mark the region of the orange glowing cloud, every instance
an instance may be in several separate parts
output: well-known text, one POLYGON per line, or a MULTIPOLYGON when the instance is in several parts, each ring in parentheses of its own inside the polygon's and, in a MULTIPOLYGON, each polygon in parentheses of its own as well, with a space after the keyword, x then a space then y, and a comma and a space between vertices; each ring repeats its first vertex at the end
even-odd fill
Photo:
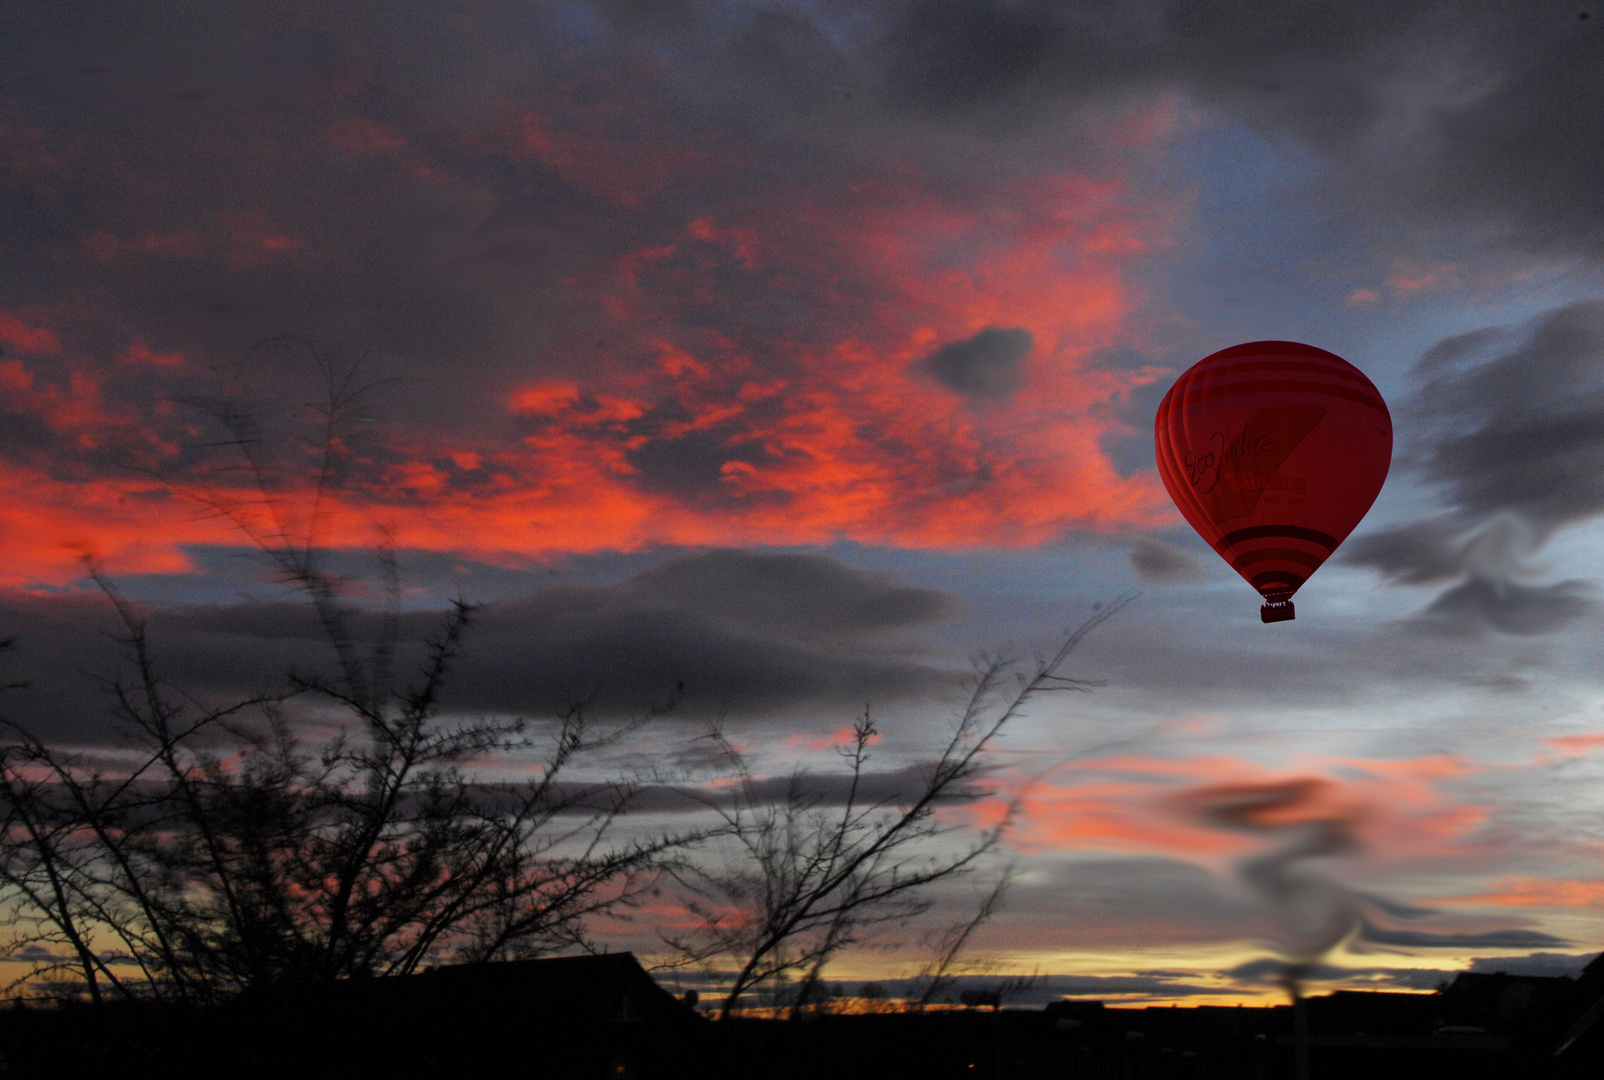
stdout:
MULTIPOLYGON (((850 726, 843 726, 823 736, 811 736, 801 733, 791 735, 782 740, 782 745, 791 748, 800 748, 816 752, 852 746, 855 738, 855 729, 850 726)), ((880 741, 882 735, 877 732, 868 736, 867 743, 871 745, 880 741)))
POLYGON ((7 554, 6 583, 68 582, 83 575, 85 557, 109 560, 110 568, 119 573, 183 573, 194 569, 180 545, 239 543, 238 533, 224 520, 198 515, 194 507, 156 485, 123 480, 68 485, 45 473, 10 465, 0 468, 0 546, 7 554))
POLYGON ((1595 879, 1583 880, 1545 879, 1516 875, 1499 879, 1486 893, 1442 899, 1436 902, 1452 904, 1505 907, 1591 907, 1604 905, 1604 881, 1595 879))
MULTIPOLYGON (((1137 207, 1122 184, 1064 173, 1018 177, 965 193, 922 181, 906 167, 826 190, 792 179, 723 190, 752 151, 721 137, 678 141, 643 128, 620 142, 618 104, 603 98, 581 108, 511 111, 488 129, 462 133, 459 147, 545 171, 613 204, 619 221, 640 223, 638 242, 596 257, 565 280, 603 351, 554 359, 534 378, 508 373, 477 430, 416 435, 388 429, 357 482, 330 502, 330 546, 365 546, 382 519, 400 545, 512 565, 558 553, 679 545, 818 544, 840 539, 907 547, 1032 546, 1074 530, 1113 532, 1168 523, 1174 510, 1153 476, 1121 477, 1101 448, 1117 401, 1160 373, 1100 369, 1093 357, 1125 338, 1141 300, 1126 279, 1128 262, 1159 245, 1171 224, 1166 212, 1137 207), (934 351, 997 327, 1029 336, 1013 394, 979 400, 939 381, 922 364, 934 351), (651 200, 675 183, 714 197, 669 228, 651 200)), ((182 545, 218 542, 224 532, 125 476, 61 476, 35 465, 3 465, 11 519, 51 525, 34 540, 15 540, 0 585, 60 582, 65 552, 91 547, 116 564, 183 566, 182 545)), ((208 437, 148 404, 142 413, 101 390, 107 372, 73 359, 48 379, 37 364, 0 361, 7 410, 34 416, 62 441, 83 449, 109 446, 108 432, 139 444, 137 466, 160 474, 208 437)), ((193 232, 90 235, 82 240, 101 262, 206 258, 234 268, 302 257, 301 242, 261 214, 225 214, 193 232)), ((425 147, 386 126, 352 120, 328 128, 334 147, 411 169, 428 164, 425 147)), ((74 328, 0 313, 0 340, 35 358, 60 351, 74 328)), ((182 355, 129 336, 115 354, 144 377, 194 378, 182 355)), ((1147 140, 1171 122, 1155 115, 1147 140)))
POLYGON ((1441 284, 1457 270, 1457 265, 1450 263, 1440 263, 1428 268, 1410 267, 1399 269, 1387 279, 1386 286, 1396 294, 1405 295, 1429 289, 1441 284))
POLYGON ((1604 747, 1604 733, 1549 737, 1542 740, 1568 757, 1578 757, 1604 747))
MULTIPOLYGON (((32 420, 66 442, 84 450, 98 448, 110 439, 138 431, 142 438, 159 440, 144 423, 131 405, 111 401, 103 391, 101 382, 93 373, 36 360, 32 362, 8 359, 0 361, 0 388, 5 394, 0 400, 0 412, 32 420)), ((177 452, 173 445, 160 445, 161 452, 168 454, 177 452)))
POLYGON ((1437 755, 1401 760, 1301 757, 1280 771, 1223 755, 1178 759, 1122 755, 1076 763, 1077 782, 1043 782, 1024 786, 1015 844, 1024 850, 1156 851, 1186 857, 1214 857, 1250 851, 1263 845, 1252 829, 1228 827, 1195 811, 1228 790, 1266 790, 1273 786, 1296 788, 1299 798, 1278 802, 1253 822, 1260 829, 1322 819, 1343 820, 1377 857, 1394 861, 1462 857, 1485 849, 1486 808, 1444 796, 1438 785, 1474 773, 1476 766, 1454 755, 1437 755), (1284 805, 1291 817, 1276 817, 1284 805))
MULTIPOLYGON (((1110 529, 1161 522, 1168 514, 1156 484, 1118 478, 1097 443, 1107 424, 1092 417, 1098 405, 1132 384, 1132 377, 1091 371, 1085 358, 1117 336, 1133 303, 1119 277, 1119 258, 1141 250, 1144 243, 1131 225, 1110 220, 1115 192, 1068 178, 1052 178, 1012 191, 1007 211, 963 214, 911 190, 885 197, 880 217, 861 222, 836 248, 862 264, 857 275, 895 293, 866 321, 849 322, 834 342, 772 341, 781 362, 754 356, 730 339, 710 334, 697 341, 654 340, 652 366, 628 373, 617 396, 579 393, 574 383, 530 385, 512 393, 511 411, 546 416, 550 426, 524 444, 546 456, 587 442, 624 487, 639 470, 628 458, 649 441, 672 444, 695 432, 717 432, 729 454, 718 466, 719 515, 727 541, 816 542, 843 536, 879 543, 949 546, 1040 543, 1070 528, 1110 529), (1027 388, 1012 402, 983 408, 918 373, 916 363, 940 345, 994 326, 1022 326, 1034 340, 1027 388), (968 244, 982 249, 960 266, 939 266, 947 249, 968 244), (656 412, 668 416, 647 435, 623 426, 656 412)), ((610 307, 619 322, 630 322, 681 283, 676 245, 632 252, 622 258, 610 307)), ((695 259, 751 267, 796 238, 698 218, 685 233, 695 259)), ((828 235, 830 221, 793 207, 788 230, 828 235)))
POLYGON ((55 334, 42 326, 33 325, 10 312, 0 311, 0 343, 25 353, 54 353, 59 351, 61 345, 55 334))

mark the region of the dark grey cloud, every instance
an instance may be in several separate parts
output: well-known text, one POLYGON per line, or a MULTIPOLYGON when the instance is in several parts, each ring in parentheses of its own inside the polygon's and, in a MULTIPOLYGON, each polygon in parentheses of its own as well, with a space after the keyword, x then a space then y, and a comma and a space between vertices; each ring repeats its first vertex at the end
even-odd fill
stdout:
MULTIPOLYGON (((1289 923, 1325 915, 1327 889, 1314 866, 1286 879, 1287 891, 1273 897, 1194 864, 1170 858, 1136 857, 1038 861, 1032 873, 1010 889, 1007 913, 987 934, 984 947, 1054 949, 1140 945, 1157 940, 1204 942, 1258 942, 1268 954, 1227 973, 1246 982, 1276 982, 1293 959, 1315 965, 1314 978, 1361 978, 1384 983, 1393 976, 1384 968, 1344 969, 1327 957, 1286 949, 1289 923)), ((1518 927, 1490 927, 1437 912, 1349 891, 1343 924, 1354 951, 1399 949, 1512 950, 1551 950, 1571 944, 1553 935, 1518 927), (1419 920, 1443 920, 1430 928, 1419 928, 1419 920), (1394 924, 1399 920, 1416 923, 1406 928, 1394 924)), ((1404 985, 1430 987, 1446 976, 1437 970, 1422 984, 1401 973, 1404 985)), ((1157 978, 1187 978, 1186 972, 1148 972, 1157 978)))
MULTIPOLYGON (((1003 1007, 1038 1007, 1067 998, 1121 998, 1137 1001, 1152 1001, 1218 994, 1220 989, 1201 984, 1202 972, 1144 972, 1121 976, 1039 974, 1024 978, 1002 975, 964 974, 952 976, 950 986, 936 995, 937 1002, 959 1004, 965 991, 1004 991, 1003 1007)), ((861 982, 829 980, 825 983, 846 997, 869 996, 903 1000, 921 997, 929 983, 919 978, 881 978, 861 982)), ((735 972, 678 969, 664 979, 678 992, 683 987, 725 987, 735 972)))
POLYGON ((885 576, 852 569, 834 558, 816 554, 771 554, 726 550, 678 560, 641 574, 630 585, 642 602, 698 609, 756 630, 776 631, 803 637, 861 638, 885 631, 933 622, 955 615, 955 602, 950 595, 927 588, 899 585, 885 576))
POLYGON ((1511 635, 1538 635, 1552 632, 1598 610, 1590 583, 1577 580, 1564 581, 1550 586, 1530 586, 1505 578, 1472 577, 1444 592, 1427 608, 1422 617, 1456 633, 1492 630, 1511 635))
MULTIPOLYGON (((1406 619, 1377 627, 1387 608, 1377 605, 1353 624, 1337 618, 1315 598, 1300 603, 1297 633, 1268 637, 1252 594, 1232 600, 1229 594, 1198 599, 1151 595, 1140 610, 1086 641, 1079 651, 1082 663, 1109 687, 1098 694, 1154 717, 1174 716, 1178 701, 1185 712, 1213 712, 1246 718, 1276 710, 1281 717, 1297 716, 1310 709, 1344 709, 1359 719, 1378 707, 1477 681, 1519 692, 1563 672, 1569 662, 1558 655, 1532 654, 1525 637, 1493 635, 1468 648, 1462 634, 1442 632, 1441 624, 1406 619), (1263 650, 1274 646, 1270 660, 1263 650)), ((1409 732, 1377 732, 1381 747, 1394 737, 1413 748, 1409 732)))
POLYGON ((1175 584, 1199 580, 1207 575, 1199 563, 1183 550, 1149 537, 1142 537, 1133 544, 1128 555, 1128 562, 1144 584, 1175 584))
POLYGON ((1584 954, 1578 955, 1550 952, 1534 952, 1525 956, 1507 957, 1478 957, 1473 960, 1469 969, 1471 972, 1545 976, 1576 976, 1596 954, 1584 954))
POLYGON ((721 430, 695 431, 673 438, 650 438, 627 454, 627 460, 637 471, 636 483, 649 490, 666 492, 693 499, 717 499, 725 486, 725 465, 735 461, 760 466, 773 460, 764 447, 751 441, 739 442, 734 440, 735 430, 727 428, 721 430))
POLYGON ((1350 539, 1344 546, 1343 563, 1377 569, 1393 584, 1428 585, 1462 577, 1466 570, 1466 550, 1469 545, 1463 524, 1448 520, 1429 520, 1350 539))
POLYGON ((482 421, 485 396, 506 389, 509 367, 525 378, 597 356, 591 311, 558 282, 591 278, 626 249, 681 230, 686 213, 646 207, 624 228, 606 197, 561 170, 520 155, 520 111, 551 112, 532 71, 556 78, 563 41, 573 34, 548 10, 479 11, 474 20, 455 21, 427 5, 396 8, 384 19, 338 3, 313 14, 291 2, 253 7, 183 3, 142 10, 24 4, 0 13, 0 116, 6 144, 0 224, 8 256, 0 270, 0 305, 50 310, 80 352, 114 351, 131 336, 195 360, 234 359, 249 343, 285 332, 308 332, 352 355, 371 349, 409 380, 411 419, 423 426, 482 421))
POLYGON ((1592 584, 1578 579, 1545 585, 1529 584, 1520 579, 1533 576, 1531 559, 1541 545, 1542 536, 1522 519, 1505 512, 1478 526, 1442 517, 1361 538, 1344 558, 1349 564, 1377 568, 1394 584, 1431 585, 1452 582, 1414 621, 1454 635, 1473 635, 1489 631, 1522 636, 1548 634, 1596 612, 1598 606, 1592 584))
POLYGON ((951 598, 933 590, 906 587, 824 556, 714 552, 675 561, 614 586, 553 588, 522 601, 486 608, 459 673, 454 698, 461 707, 531 712, 546 709, 566 696, 596 695, 602 707, 639 709, 683 681, 691 704, 760 713, 808 702, 846 708, 921 693, 941 684, 945 676, 896 644, 897 633, 938 620, 953 612, 951 598))
POLYGON ((1406 467, 1439 489, 1450 513, 1355 540, 1343 557, 1348 564, 1375 568, 1395 584, 1422 585, 1457 582, 1426 610, 1424 618, 1457 629, 1536 635, 1551 632, 1596 610, 1586 584, 1575 580, 1540 586, 1521 580, 1534 576, 1530 560, 1554 530, 1604 513, 1604 302, 1592 301, 1563 305, 1520 327, 1490 327, 1444 339, 1425 353, 1415 368, 1418 385, 1402 409, 1412 431, 1403 460, 1406 467))
MULTIPOLYGON (((1293 2, 1268 13, 1245 0, 1200 6, 1151 0, 1119 5, 988 0, 744 7, 710 1, 667 5, 522 5, 455 20, 432 4, 320 5, 321 19, 292 4, 171 4, 135 10, 67 2, 8 4, 1 92, 31 134, 16 141, 6 222, 21 251, 46 247, 63 224, 93 223, 116 234, 143 208, 151 231, 209 212, 282 214, 317 238, 318 273, 218 275, 193 258, 181 284, 151 281, 152 299, 184 299, 182 321, 271 323, 297 307, 358 332, 384 324, 387 344, 426 365, 430 345, 460 357, 463 334, 495 352, 513 346, 502 329, 541 326, 568 346, 571 320, 540 288, 595 267, 591 254, 629 240, 600 198, 557 169, 518 170, 489 152, 484 134, 513 106, 541 103, 546 79, 575 79, 595 107, 605 107, 646 58, 661 78, 639 121, 709 138, 760 132, 783 161, 753 161, 721 178, 727 192, 781 164, 793 174, 838 174, 875 156, 914 156, 969 175, 1005 172, 1011 158, 1063 151, 1042 132, 1066 131, 1087 165, 1100 156, 1078 118, 1179 93, 1268 134, 1296 139, 1331 160, 1327 173, 1360 222, 1410 216, 1500 230, 1508 242, 1596 251, 1603 232, 1590 198, 1601 138, 1589 104, 1600 97, 1600 23, 1554 9, 1536 17, 1518 0, 1475 5, 1293 2), (440 200, 440 179, 467 179, 478 193, 440 200), (122 189, 153 171, 167 181, 166 199, 152 204, 149 181, 122 189), (424 148, 433 173, 393 166, 424 148), (265 283, 287 291, 272 312, 265 283), (508 307, 510 285, 526 312, 508 307), (361 152, 333 153, 331 139, 361 152)), ((686 220, 665 205, 649 208, 670 226, 686 220)), ((692 186, 672 193, 683 204, 707 193, 692 186)), ((4 271, 20 287, 34 267, 4 271)))
POLYGON ((15 639, 15 651, 0 654, 0 682, 24 682, 24 687, 0 695, 0 716, 25 725, 42 736, 72 742, 104 742, 112 736, 111 703, 106 681, 114 676, 124 653, 115 638, 118 627, 109 605, 99 596, 83 594, 48 597, 12 594, 0 596, 0 639, 15 639))
POLYGON ((1421 383, 1404 410, 1417 425, 1407 459, 1423 478, 1442 486, 1445 499, 1461 514, 1473 518, 1511 511, 1544 531, 1604 512, 1604 300, 1563 305, 1519 328, 1493 328, 1443 340, 1424 355, 1415 370, 1421 383))
MULTIPOLYGON (((746 716, 806 706, 848 710, 931 692, 951 678, 906 644, 904 633, 952 615, 953 598, 935 590, 909 587, 820 555, 715 551, 680 558, 611 585, 552 585, 519 599, 486 605, 475 620, 445 696, 451 708, 546 716, 571 701, 590 700, 603 712, 636 712, 668 699, 683 684, 686 709, 705 720, 708 711, 724 707, 746 716)), ((160 668, 173 685, 212 699, 282 686, 285 674, 328 671, 332 654, 311 609, 297 602, 240 602, 151 610, 148 633, 160 668)), ((35 684, 4 701, 9 713, 55 736, 92 741, 108 733, 104 679, 118 669, 121 653, 109 604, 90 594, 58 598, 13 595, 0 608, 0 637, 17 636, 18 652, 0 663, 35 684)), ((422 642, 440 622, 433 611, 402 613, 399 671, 414 671, 422 642)), ((372 644, 379 629, 376 615, 358 612, 351 626, 359 641, 372 644)))
MULTIPOLYGON (((1130 975, 1104 976, 1041 974, 1026 980, 1006 976, 960 975, 953 977, 951 988, 938 995, 937 1001, 958 1003, 964 991, 1006 991, 1002 1005, 1014 1007, 1041 1006, 1068 998, 1122 998, 1130 1000, 1159 1000, 1218 994, 1220 989, 1201 984, 1201 972, 1141 972, 1130 975)), ((877 981, 890 998, 921 995, 925 986, 917 979, 882 979, 877 981)))
MULTIPOLYGON (((1352 987, 1356 982, 1369 989, 1392 988, 1425 990, 1434 988, 1451 979, 1452 975, 1439 969, 1405 968, 1349 967, 1321 963, 1302 970, 1306 982, 1342 982, 1352 987)), ((1284 988, 1287 974, 1287 962, 1274 958, 1261 958, 1240 964, 1224 972, 1226 976, 1244 985, 1284 988)))
POLYGON ((977 3, 908 3, 885 14, 888 100, 910 111, 1004 131, 1038 131, 1087 109, 1175 91, 1276 141, 1290 141, 1326 161, 1319 192, 1342 217, 1349 239, 1388 243, 1421 229, 1519 249, 1604 256, 1604 227, 1592 199, 1604 137, 1590 104, 1604 96, 1604 30, 1561 6, 1538 12, 1515 0, 1474 5, 1298 2, 1268 10, 1247 0, 1203 5, 1161 2, 1109 5, 985 1, 977 3))
MULTIPOLYGON (((1307 979, 1312 982, 1341 982, 1351 989, 1387 989, 1432 990, 1452 981, 1456 973, 1437 968, 1372 967, 1320 964, 1308 970, 1307 979)), ((1524 957, 1480 957, 1473 960, 1468 970, 1474 972, 1505 971, 1511 973, 1551 976, 1577 974, 1590 957, 1540 952, 1524 957)), ((1225 973, 1241 983, 1265 986, 1284 986, 1285 963, 1270 957, 1242 963, 1225 973)))
POLYGON ((1033 344, 1032 333, 1022 328, 1006 328, 990 327, 968 338, 943 346, 920 362, 920 366, 944 385, 960 393, 976 398, 1005 398, 1019 388, 1021 367, 1033 344))
POLYGON ((937 3, 909 7, 884 42, 891 56, 885 76, 893 99, 915 109, 944 114, 980 108, 1028 88, 1048 74, 1051 63, 1079 51, 1076 46, 1095 39, 1093 35, 1074 35, 1069 21, 1051 9, 1037 5, 937 3))
POLYGON ((1507 929, 1462 933, 1407 930, 1379 927, 1366 922, 1358 939, 1373 945, 1412 948, 1486 948, 1509 949, 1542 949, 1569 946, 1569 941, 1543 932, 1520 929, 1507 929))
MULTIPOLYGON (((755 779, 743 792, 759 802, 783 803, 793 798, 819 809, 844 806, 850 796, 858 806, 880 805, 888 807, 907 805, 924 790, 935 762, 923 762, 896 769, 868 769, 855 779, 844 769, 831 772, 798 771, 755 779)), ((631 812, 658 813, 693 813, 706 810, 710 805, 728 805, 737 793, 728 786, 712 789, 688 783, 644 781, 635 783, 629 805, 631 812)), ((673 772, 672 765, 700 778, 732 776, 731 762, 716 747, 705 756, 694 751, 712 745, 710 739, 699 739, 684 751, 662 756, 655 762, 661 772, 673 772)), ((610 786, 565 783, 553 790, 578 811, 605 807, 617 794, 610 786)), ((940 801, 950 804, 974 801, 985 796, 981 790, 971 788, 952 791, 940 801)), ((505 792, 493 789, 482 791, 480 797, 491 801, 508 798, 505 792)))
MULTIPOLYGON (((1305 918, 1321 904, 1318 870, 1288 880, 1293 888, 1276 899, 1258 895, 1206 869, 1177 859, 1143 858, 1065 860, 1055 867, 1044 863, 1010 890, 1006 917, 986 932, 986 947, 1016 948, 1027 942, 1035 949, 1139 945, 1156 940, 1206 942, 1272 942, 1275 953, 1244 964, 1227 974, 1246 982, 1275 982, 1287 971, 1288 955, 1283 948, 1289 913, 1280 906, 1299 908, 1296 918, 1305 918)), ((1562 939, 1539 931, 1453 922, 1427 929, 1392 926, 1391 920, 1447 919, 1441 913, 1349 894, 1379 917, 1357 914, 1345 923, 1356 949, 1552 950, 1570 945, 1562 939)), ((1317 965, 1312 978, 1359 978, 1383 984, 1395 979, 1404 985, 1426 988, 1449 976, 1442 972, 1393 974, 1386 968, 1345 969, 1320 956, 1293 954, 1317 965)), ((1142 973, 1167 980, 1188 978, 1185 972, 1142 973)))

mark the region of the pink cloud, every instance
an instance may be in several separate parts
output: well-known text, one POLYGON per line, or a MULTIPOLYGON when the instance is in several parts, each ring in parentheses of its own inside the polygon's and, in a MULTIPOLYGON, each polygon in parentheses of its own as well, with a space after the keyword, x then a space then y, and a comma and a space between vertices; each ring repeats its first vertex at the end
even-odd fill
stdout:
POLYGON ((46 354, 59 352, 61 345, 55 334, 45 327, 33 325, 10 312, 0 311, 0 342, 22 352, 33 354, 46 354))

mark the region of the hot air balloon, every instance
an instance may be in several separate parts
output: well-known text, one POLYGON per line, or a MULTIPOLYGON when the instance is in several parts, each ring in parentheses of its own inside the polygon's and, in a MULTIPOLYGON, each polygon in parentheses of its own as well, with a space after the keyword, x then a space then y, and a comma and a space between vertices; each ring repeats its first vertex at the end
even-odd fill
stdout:
POLYGON ((1359 523, 1378 495, 1391 464, 1392 426, 1388 408, 1373 384, 1358 369, 1330 352, 1293 341, 1261 341, 1234 346, 1209 355, 1186 371, 1163 398, 1155 422, 1156 457, 1162 481, 1183 517, 1265 599, 1260 618, 1267 623, 1294 619, 1293 595, 1359 523))

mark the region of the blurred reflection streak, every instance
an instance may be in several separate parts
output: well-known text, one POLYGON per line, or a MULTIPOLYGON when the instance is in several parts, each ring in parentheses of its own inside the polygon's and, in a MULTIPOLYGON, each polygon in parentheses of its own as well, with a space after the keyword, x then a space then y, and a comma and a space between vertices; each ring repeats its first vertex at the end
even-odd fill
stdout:
POLYGON ((1364 916, 1359 896, 1311 864, 1311 860, 1350 853, 1361 847, 1357 831, 1366 814, 1361 808, 1335 800, 1333 783, 1319 778, 1296 778, 1278 782, 1214 785, 1181 793, 1173 804, 1189 816, 1213 827, 1279 840, 1271 850, 1243 861, 1237 868, 1243 883, 1268 903, 1275 920, 1270 932, 1287 964, 1282 979, 1295 1000, 1303 977, 1328 953, 1363 926, 1364 916))

